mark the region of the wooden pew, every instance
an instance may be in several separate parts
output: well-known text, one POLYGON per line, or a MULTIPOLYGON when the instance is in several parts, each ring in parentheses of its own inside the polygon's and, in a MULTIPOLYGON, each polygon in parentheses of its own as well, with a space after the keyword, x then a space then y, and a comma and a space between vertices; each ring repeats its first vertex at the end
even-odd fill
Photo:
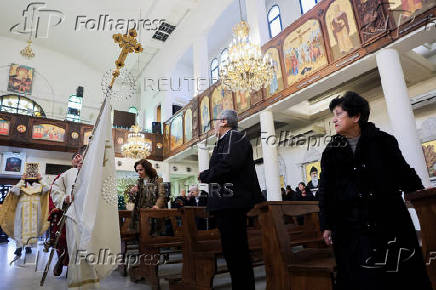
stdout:
MULTIPOLYGON (((132 266, 129 270, 130 279, 135 282, 144 279, 151 284, 153 290, 160 287, 158 271, 158 266, 162 261, 161 256, 162 252, 162 248, 174 248, 181 252, 180 248, 183 246, 183 231, 180 223, 178 223, 177 218, 181 218, 181 212, 177 209, 153 209, 145 208, 140 210, 140 217, 139 250, 139 254, 144 257, 138 265, 132 266), (158 235, 161 233, 152 232, 151 219, 156 219, 160 221, 163 227, 166 219, 170 220, 174 235, 170 236, 166 236, 158 235)), ((177 250, 172 252, 172 253, 177 252, 177 250)))
MULTIPOLYGON (((121 240, 121 255, 122 253, 124 258, 130 245, 138 245, 138 235, 137 231, 131 229, 130 226, 132 214, 132 211, 128 210, 119 210, 119 221, 121 240)), ((127 265, 123 262, 119 267, 121 274, 125 276, 127 275, 127 265)))
POLYGON ((256 205, 255 209, 258 213, 262 231, 263 256, 267 278, 267 290, 310 290, 314 289, 321 290, 329 290, 333 289, 333 278, 335 263, 332 249, 326 247, 323 243, 319 227, 318 214, 319 209, 317 201, 298 202, 287 201, 283 202, 266 202, 256 205), (304 225, 298 225, 297 219, 298 216, 304 216, 304 225))
POLYGON ((423 190, 412 193, 405 196, 406 200, 410 201, 413 205, 416 211, 421 227, 422 249, 424 258, 427 268, 427 272, 432 283, 433 289, 436 289, 436 188, 430 188, 432 189, 423 190))
MULTIPOLYGON (((228 272, 226 267, 217 267, 217 258, 222 256, 222 252, 220 234, 218 229, 198 230, 196 223, 196 218, 211 218, 204 207, 185 207, 180 209, 183 214, 184 245, 183 250, 183 265, 182 276, 169 279, 169 285, 171 290, 176 290, 180 289, 187 290, 208 290, 212 289, 213 283, 213 279, 216 274, 228 272)), ((260 228, 255 225, 248 228, 247 231, 249 242, 249 246, 253 257, 256 258, 256 254, 261 258, 261 237, 260 228)), ((264 263, 261 261, 254 261, 253 266, 257 266, 264 263)))

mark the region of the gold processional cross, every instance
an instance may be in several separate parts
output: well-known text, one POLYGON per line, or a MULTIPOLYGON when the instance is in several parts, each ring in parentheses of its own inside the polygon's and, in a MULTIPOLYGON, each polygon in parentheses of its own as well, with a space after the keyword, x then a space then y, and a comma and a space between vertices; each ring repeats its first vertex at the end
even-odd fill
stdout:
POLYGON ((112 88, 115 80, 120 74, 120 70, 125 64, 125 60, 128 54, 133 52, 138 53, 142 52, 143 50, 141 43, 137 42, 136 38, 137 34, 136 29, 130 29, 127 34, 123 35, 119 33, 113 35, 114 42, 118 44, 121 49, 122 49, 118 58, 115 62, 116 68, 112 75, 112 80, 108 88, 112 88))
MULTIPOLYGON (((137 34, 136 29, 130 29, 127 34, 123 35, 119 33, 113 35, 114 42, 118 44, 121 49, 122 49, 118 58, 115 62, 116 68, 112 74, 113 77, 109 86, 110 90, 112 88, 115 80, 120 74, 120 69, 125 65, 125 61, 128 54, 133 52, 138 53, 142 52, 143 50, 141 43, 137 42, 136 38, 137 34)), ((107 155, 107 149, 113 148, 111 144, 105 146, 103 162, 103 167, 105 167, 108 160, 107 155)))

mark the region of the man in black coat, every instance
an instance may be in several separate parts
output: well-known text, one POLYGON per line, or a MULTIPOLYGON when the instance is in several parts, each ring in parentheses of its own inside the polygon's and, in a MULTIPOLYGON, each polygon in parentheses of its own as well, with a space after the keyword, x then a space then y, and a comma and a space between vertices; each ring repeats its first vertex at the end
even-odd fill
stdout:
POLYGON ((424 188, 414 169, 407 164, 394 137, 380 130, 372 123, 368 122, 370 112, 368 102, 356 93, 348 92, 342 97, 331 100, 330 109, 334 114, 333 122, 337 133, 323 152, 321 163, 321 174, 319 190, 320 224, 324 239, 327 245, 333 245, 337 266, 337 289, 342 290, 417 289, 432 290, 426 271, 421 249, 418 243, 414 226, 408 211, 402 198, 402 192, 408 193, 424 188))
POLYGON ((219 119, 215 121, 215 131, 218 139, 209 163, 209 169, 200 173, 199 178, 201 182, 209 184, 209 194, 207 208, 215 217, 216 224, 220 232, 223 252, 232 280, 232 289, 255 289, 254 276, 249 253, 246 226, 246 214, 257 202, 264 201, 260 188, 255 170, 252 147, 245 135, 237 131, 238 121, 237 112, 230 110, 223 110, 220 115, 219 119))

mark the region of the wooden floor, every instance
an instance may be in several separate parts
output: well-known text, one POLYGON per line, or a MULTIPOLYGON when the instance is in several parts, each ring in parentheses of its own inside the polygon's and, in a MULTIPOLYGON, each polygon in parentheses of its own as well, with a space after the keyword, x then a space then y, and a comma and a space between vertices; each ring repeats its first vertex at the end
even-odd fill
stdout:
MULTIPOLYGON (((24 250, 21 259, 16 262, 15 265, 9 266, 9 262, 14 258, 15 244, 10 238, 10 243, 4 243, 0 244, 0 290, 60 290, 67 289, 65 274, 66 268, 60 277, 54 277, 51 268, 43 288, 38 285, 40 281, 44 267, 48 258, 48 254, 42 252, 42 245, 39 241, 37 248, 33 248, 33 253, 26 256, 26 265, 23 265, 24 259, 24 250), (35 273, 35 263, 37 250, 40 250, 40 259, 38 263, 37 271, 35 273)), ((137 283, 131 282, 128 277, 121 276, 119 272, 114 271, 111 276, 102 281, 99 289, 107 290, 134 289, 143 290, 152 289, 145 282, 141 281, 137 283)), ((214 281, 214 289, 231 289, 231 283, 229 273, 217 275, 214 281)), ((256 278, 256 289, 266 289, 266 279, 265 272, 263 267, 258 267, 254 269, 256 278)), ((166 274, 181 273, 181 264, 174 264, 172 265, 164 265, 160 267, 160 275, 165 276, 166 274)), ((162 290, 168 289, 168 282, 161 278, 160 284, 162 290)), ((56 261, 52 261, 52 266, 54 265, 56 261)), ((220 260, 220 264, 225 262, 220 260)))

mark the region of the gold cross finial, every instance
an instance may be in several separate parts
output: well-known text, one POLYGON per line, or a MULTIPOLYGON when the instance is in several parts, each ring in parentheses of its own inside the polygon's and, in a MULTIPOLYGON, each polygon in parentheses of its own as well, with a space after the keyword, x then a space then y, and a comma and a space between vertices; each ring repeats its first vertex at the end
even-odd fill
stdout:
POLYGON ((128 54, 133 52, 138 53, 143 51, 142 45, 136 40, 137 33, 135 29, 130 29, 127 34, 123 35, 119 33, 113 35, 114 42, 118 44, 122 49, 118 58, 115 62, 116 68, 114 72, 112 73, 113 77, 111 82, 108 88, 112 88, 115 80, 120 74, 120 70, 124 65, 125 60, 128 54))

